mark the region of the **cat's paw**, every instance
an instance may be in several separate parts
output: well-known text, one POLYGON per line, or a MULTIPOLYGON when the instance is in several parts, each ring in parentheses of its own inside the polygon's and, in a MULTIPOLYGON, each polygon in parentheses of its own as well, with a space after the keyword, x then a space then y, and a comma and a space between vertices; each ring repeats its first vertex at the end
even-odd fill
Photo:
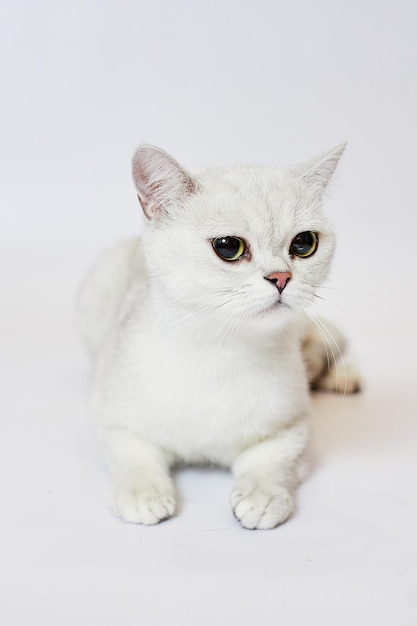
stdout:
POLYGON ((147 525, 154 525, 171 517, 175 511, 175 496, 173 484, 169 479, 150 479, 149 481, 134 479, 129 479, 118 483, 115 487, 112 495, 111 506, 114 513, 125 521, 128 522, 147 525))
POLYGON ((243 527, 249 529, 272 529, 286 521, 291 515, 294 509, 294 498, 286 488, 279 485, 261 485, 249 480, 239 480, 232 491, 231 498, 232 509, 235 516, 240 522, 243 527))
POLYGON ((348 365, 344 367, 338 360, 313 384, 313 389, 331 392, 341 394, 349 394, 358 393, 362 388, 362 382, 361 377, 357 370, 352 366, 348 365))

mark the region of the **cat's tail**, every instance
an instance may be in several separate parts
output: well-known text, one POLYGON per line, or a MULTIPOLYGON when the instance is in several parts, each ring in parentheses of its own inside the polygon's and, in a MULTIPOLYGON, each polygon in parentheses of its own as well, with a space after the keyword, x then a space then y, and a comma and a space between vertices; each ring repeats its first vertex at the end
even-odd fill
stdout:
POLYGON ((344 356, 347 346, 346 338, 341 329, 330 321, 315 317, 310 320, 302 341, 302 350, 310 387, 315 390, 322 390, 345 394, 359 392, 362 385, 360 375, 352 365, 346 364, 344 356))

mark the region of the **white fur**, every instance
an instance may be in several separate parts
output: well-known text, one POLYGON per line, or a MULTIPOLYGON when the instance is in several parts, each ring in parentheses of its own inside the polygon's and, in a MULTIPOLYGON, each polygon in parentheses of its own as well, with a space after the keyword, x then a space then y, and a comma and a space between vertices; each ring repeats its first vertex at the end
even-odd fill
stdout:
MULTIPOLYGON (((321 211, 322 193, 343 151, 344 145, 307 164, 282 170, 250 167, 208 168, 192 176, 171 157, 157 148, 143 146, 134 154, 133 173, 139 199, 149 220, 142 239, 121 244, 104 255, 84 282, 80 295, 81 326, 86 342, 96 359, 93 405, 102 444, 114 475, 113 511, 127 521, 152 524, 174 514, 176 493, 168 471, 174 463, 213 463, 232 468, 237 480, 231 498, 234 514, 246 528, 271 528, 286 520, 293 512, 295 489, 301 473, 303 456, 308 438, 309 397, 307 375, 300 344, 307 333, 304 310, 312 301, 314 292, 327 275, 335 244, 333 229, 321 211), (211 239, 229 235, 243 237, 250 245, 250 255, 237 262, 222 261, 214 252, 211 239), (298 233, 310 230, 320 233, 317 253, 307 259, 292 258, 288 251, 292 240, 298 233), (264 278, 277 271, 291 272, 292 276, 277 305, 278 289, 264 278)), ((323 362, 313 356, 309 361, 311 379, 323 370, 323 362)))

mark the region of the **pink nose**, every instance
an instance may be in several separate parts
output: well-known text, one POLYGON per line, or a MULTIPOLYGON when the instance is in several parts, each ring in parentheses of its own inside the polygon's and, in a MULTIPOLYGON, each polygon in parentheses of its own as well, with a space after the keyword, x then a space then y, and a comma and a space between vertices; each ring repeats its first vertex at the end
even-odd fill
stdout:
POLYGON ((275 282, 277 288, 280 294, 281 294, 292 276, 290 272, 275 272, 273 273, 267 277, 267 281, 268 280, 272 282, 275 282))

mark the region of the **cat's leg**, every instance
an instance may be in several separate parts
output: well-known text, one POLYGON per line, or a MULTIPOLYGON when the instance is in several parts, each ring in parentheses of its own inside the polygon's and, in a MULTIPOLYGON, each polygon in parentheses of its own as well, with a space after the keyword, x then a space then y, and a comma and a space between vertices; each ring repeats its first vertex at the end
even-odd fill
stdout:
POLYGON ((312 389, 328 391, 339 393, 355 393, 360 391, 362 385, 360 374, 352 365, 345 363, 343 356, 346 350, 346 338, 338 327, 327 320, 318 319, 316 325, 310 324, 302 342, 302 351, 309 383, 312 389))
POLYGON ((173 459, 172 455, 145 441, 125 428, 117 427, 106 427, 101 430, 100 435, 101 442, 114 479, 114 484, 111 502, 111 508, 116 515, 128 522, 150 525, 156 524, 172 516, 175 510, 175 491, 174 484, 169 472, 173 459))
POLYGON ((341 359, 336 359, 331 363, 330 367, 316 379, 311 384, 312 389, 322 391, 327 391, 342 394, 347 394, 358 393, 362 387, 361 377, 355 367, 349 364, 345 364, 341 359))
POLYGON ((308 423, 306 418, 300 418, 297 422, 287 427, 275 436, 252 446, 240 454, 235 461, 232 468, 236 481, 231 496, 231 502, 234 515, 239 520, 243 527, 250 529, 271 529, 284 522, 289 518, 295 508, 295 496, 296 488, 302 477, 305 470, 305 451, 308 438, 308 423))

